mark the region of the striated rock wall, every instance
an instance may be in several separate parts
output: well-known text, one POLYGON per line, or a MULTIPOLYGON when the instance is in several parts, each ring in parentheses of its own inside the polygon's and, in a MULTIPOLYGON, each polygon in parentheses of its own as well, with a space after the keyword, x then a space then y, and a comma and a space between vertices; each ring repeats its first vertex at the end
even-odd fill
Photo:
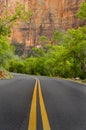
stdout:
POLYGON ((48 38, 52 37, 54 31, 57 30, 65 31, 70 28, 78 28, 76 27, 81 26, 85 24, 86 24, 86 21, 82 21, 76 17, 76 14, 80 6, 81 2, 86 1, 86 0, 8 0, 4 0, 6 5, 6 2, 8 1, 8 5, 10 12, 13 12, 13 10, 15 6, 16 1, 21 2, 25 4, 26 9, 31 8, 33 11, 33 15, 29 23, 29 24, 20 23, 20 25, 15 27, 14 28, 12 32, 12 42, 23 43, 27 46, 35 46, 40 44, 40 36, 43 35, 50 37, 48 38))
POLYGON ((56 30, 59 30, 64 31, 70 28, 77 28, 79 26, 83 26, 81 25, 86 24, 86 21, 82 21, 76 17, 76 14, 80 6, 81 2, 85 1, 83 0, 38 0, 34 3, 33 7, 34 11, 34 15, 32 19, 30 27, 31 26, 33 28, 33 32, 34 38, 33 38, 35 42, 34 44, 38 44, 39 42, 39 37, 42 35, 48 36, 49 38, 54 34, 52 33, 56 30))

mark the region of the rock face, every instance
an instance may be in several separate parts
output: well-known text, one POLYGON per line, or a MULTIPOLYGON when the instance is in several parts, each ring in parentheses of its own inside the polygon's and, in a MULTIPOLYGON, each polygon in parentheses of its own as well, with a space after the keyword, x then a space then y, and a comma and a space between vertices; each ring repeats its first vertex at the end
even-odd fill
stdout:
POLYGON ((38 44, 39 42, 39 37, 42 35, 48 36, 50 38, 53 34, 55 30, 65 31, 70 28, 78 28, 76 27, 81 26, 86 23, 84 20, 84 22, 80 20, 76 17, 76 14, 80 6, 81 2, 83 2, 83 0, 38 0, 34 2, 33 6, 34 12, 34 16, 32 18, 31 23, 30 27, 31 26, 30 36, 32 33, 32 37, 31 39, 33 40, 33 44, 38 44))
POLYGON ((12 12, 16 2, 17 1, 24 3, 26 8, 31 8, 33 11, 33 15, 28 25, 23 23, 19 25, 21 26, 14 27, 12 34, 12 42, 23 43, 27 46, 35 46, 40 44, 40 36, 44 35, 50 37, 48 38, 52 37, 53 34, 55 30, 58 30, 65 31, 70 28, 78 28, 76 27, 81 26, 85 24, 86 24, 86 21, 82 21, 76 17, 76 14, 80 6, 81 2, 86 1, 86 0, 5 0, 5 5, 7 1, 9 5, 8 6, 10 11, 12 12))

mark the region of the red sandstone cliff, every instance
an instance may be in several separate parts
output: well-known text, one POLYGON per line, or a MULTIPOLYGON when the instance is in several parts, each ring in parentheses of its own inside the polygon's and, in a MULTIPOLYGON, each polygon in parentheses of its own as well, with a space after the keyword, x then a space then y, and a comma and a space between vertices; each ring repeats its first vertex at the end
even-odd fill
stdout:
POLYGON ((48 38, 52 37, 53 33, 55 30, 59 30, 64 31, 70 28, 77 28, 79 26, 83 26, 81 25, 86 24, 86 21, 82 21, 76 17, 76 14, 80 6, 81 2, 86 1, 86 0, 4 0, 5 4, 8 2, 8 7, 10 11, 11 12, 12 12, 15 6, 16 1, 24 3, 26 8, 31 8, 33 11, 33 15, 29 24, 30 25, 27 25, 23 24, 19 26, 14 28, 13 30, 12 37, 12 41, 14 42, 21 43, 25 43, 27 47, 28 46, 31 46, 39 44, 39 40, 41 35, 44 35, 50 37, 48 38))

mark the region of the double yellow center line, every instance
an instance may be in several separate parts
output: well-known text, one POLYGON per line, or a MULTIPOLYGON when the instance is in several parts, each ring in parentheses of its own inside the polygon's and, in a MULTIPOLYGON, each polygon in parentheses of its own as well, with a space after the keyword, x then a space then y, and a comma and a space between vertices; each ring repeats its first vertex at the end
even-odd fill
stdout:
POLYGON ((38 80, 36 80, 35 87, 34 88, 32 100, 30 114, 29 121, 28 130, 37 130, 37 113, 36 115, 37 112, 36 107, 37 109, 36 105, 37 107, 37 87, 38 89, 39 100, 40 106, 41 114, 43 126, 43 130, 51 130, 48 118, 46 110, 44 103, 43 96, 42 97, 42 92, 40 84, 40 81, 38 80))

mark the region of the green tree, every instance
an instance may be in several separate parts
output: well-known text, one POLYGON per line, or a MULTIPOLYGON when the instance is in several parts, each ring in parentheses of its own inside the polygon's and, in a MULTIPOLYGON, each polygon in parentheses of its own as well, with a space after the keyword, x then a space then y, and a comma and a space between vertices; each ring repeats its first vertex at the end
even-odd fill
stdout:
POLYGON ((0 67, 3 67, 1 66, 6 67, 7 67, 10 60, 14 57, 14 53, 12 52, 14 52, 14 48, 11 46, 10 45, 6 38, 5 37, 0 35, 0 67))
POLYGON ((30 56, 36 57, 40 57, 44 56, 45 53, 43 48, 32 48, 30 56))
POLYGON ((21 73, 25 73, 24 70, 25 66, 24 68, 24 62, 21 60, 17 58, 14 58, 14 59, 10 61, 9 70, 11 72, 21 73))
POLYGON ((69 61, 73 64, 72 65, 71 71, 73 72, 73 76, 76 77, 76 76, 85 77, 86 70, 85 66, 86 68, 86 28, 84 25, 84 27, 76 29, 73 29, 68 31, 64 41, 64 46, 69 50, 68 57, 69 61))
POLYGON ((1 15, 0 18, 0 66, 6 67, 9 62, 11 58, 16 57, 12 54, 14 54, 14 49, 11 48, 13 48, 9 43, 9 42, 6 37, 11 31, 12 26, 17 23, 17 21, 21 20, 19 21, 29 22, 29 20, 31 16, 32 15, 31 10, 26 11, 24 5, 20 3, 17 2, 15 10, 15 13, 13 14, 10 12, 9 11, 6 5, 6 11, 5 9, 3 16, 4 14, 3 18, 1 15))
POLYGON ((35 74, 35 70, 36 58, 32 57, 25 59, 24 62, 24 67, 25 65, 24 72, 27 74, 33 74, 31 75, 35 74))
POLYGON ((52 36, 51 42, 55 44, 56 43, 57 44, 61 44, 63 41, 63 33, 59 31, 55 31, 54 34, 53 38, 52 36))
POLYGON ((79 12, 77 14, 78 17, 82 19, 86 19, 86 2, 83 2, 81 5, 79 12))
POLYGON ((41 36, 40 38, 41 42, 45 42, 49 39, 45 36, 41 36))
POLYGON ((10 12, 9 11, 7 8, 7 6, 5 12, 3 15, 5 16, 3 18, 1 15, 0 20, 0 35, 8 35, 6 34, 10 33, 10 28, 20 20, 20 21, 29 22, 29 20, 32 15, 32 11, 30 10, 26 11, 25 8, 24 4, 22 4, 18 2, 17 1, 15 9, 15 13, 13 14, 10 12))

